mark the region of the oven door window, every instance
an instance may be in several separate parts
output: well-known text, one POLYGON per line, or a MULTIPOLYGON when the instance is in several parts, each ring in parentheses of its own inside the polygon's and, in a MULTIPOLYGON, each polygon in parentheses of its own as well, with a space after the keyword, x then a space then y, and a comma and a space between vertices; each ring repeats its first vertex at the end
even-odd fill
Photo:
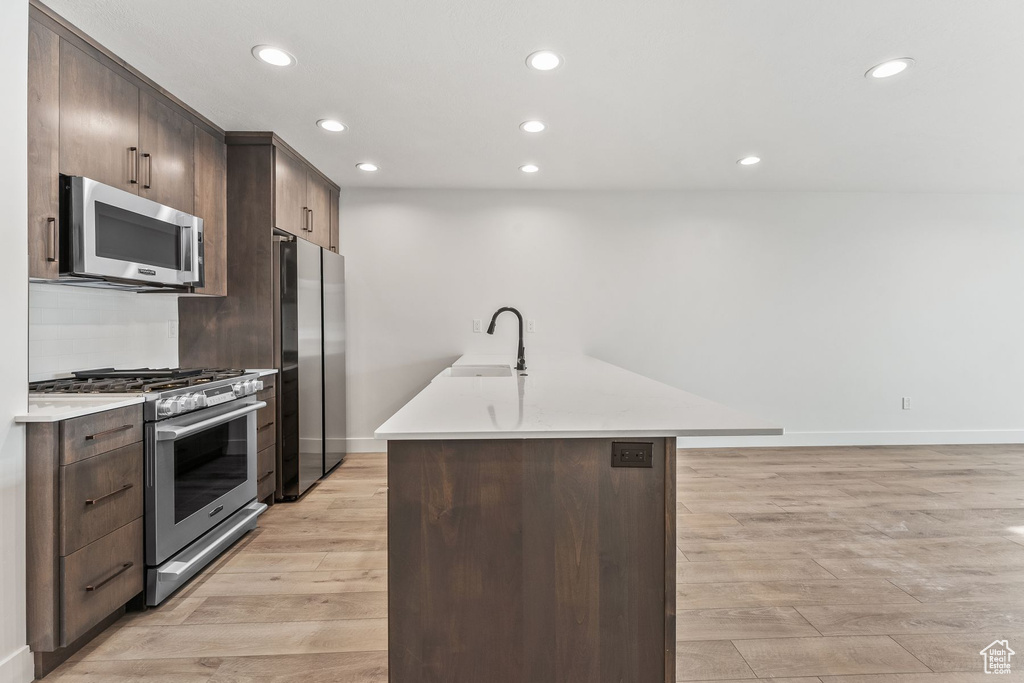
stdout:
POLYGON ((179 270, 181 262, 181 226, 132 212, 97 200, 94 204, 95 220, 95 244, 96 256, 113 260, 179 270))
POLYGON ((226 423, 174 441, 174 523, 178 523, 212 503, 225 494, 246 482, 248 475, 247 417, 241 417, 226 423))

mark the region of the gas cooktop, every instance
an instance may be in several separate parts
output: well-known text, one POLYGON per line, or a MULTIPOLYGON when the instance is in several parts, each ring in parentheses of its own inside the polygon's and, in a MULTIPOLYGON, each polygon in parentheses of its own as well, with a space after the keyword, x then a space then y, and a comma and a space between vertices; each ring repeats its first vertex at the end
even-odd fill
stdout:
POLYGON ((53 394, 112 393, 139 393, 162 392, 177 389, 206 385, 212 382, 240 377, 245 374, 245 370, 193 368, 189 369, 173 368, 154 369, 148 368, 125 369, 104 368, 92 370, 75 372, 73 377, 33 382, 29 384, 29 392, 53 394))

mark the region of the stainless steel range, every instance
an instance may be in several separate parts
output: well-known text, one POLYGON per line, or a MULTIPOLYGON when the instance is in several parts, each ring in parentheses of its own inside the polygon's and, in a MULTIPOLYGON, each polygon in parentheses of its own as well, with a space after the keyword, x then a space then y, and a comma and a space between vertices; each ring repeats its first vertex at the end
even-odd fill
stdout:
POLYGON ((267 405, 255 396, 263 385, 257 374, 234 370, 125 370, 103 369, 76 373, 74 378, 32 383, 29 391, 45 393, 136 393, 144 395, 145 444, 145 551, 147 567, 146 601, 150 606, 159 604, 242 535, 256 527, 257 518, 268 506, 256 501, 256 411, 267 405))

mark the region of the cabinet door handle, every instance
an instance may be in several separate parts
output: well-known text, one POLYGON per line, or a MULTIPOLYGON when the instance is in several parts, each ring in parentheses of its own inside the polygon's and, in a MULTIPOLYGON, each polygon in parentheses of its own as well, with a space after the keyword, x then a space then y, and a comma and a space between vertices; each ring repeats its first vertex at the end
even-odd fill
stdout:
POLYGON ((146 180, 142 187, 145 189, 150 189, 152 181, 152 158, 151 154, 147 153, 143 153, 142 157, 146 162, 146 180))
POLYGON ((56 217, 48 217, 47 220, 49 231, 50 242, 49 247, 49 254, 47 258, 48 262, 57 262, 57 243, 58 241, 56 217))
POLYGON ((126 562, 119 569, 109 576, 95 585, 89 585, 85 586, 85 592, 92 592, 98 590, 111 581, 131 568, 135 564, 132 562, 126 562))
POLYGON ((134 147, 129 147, 129 157, 130 175, 129 180, 130 184, 138 184, 139 162, 139 153, 138 148, 133 146, 134 147))
POLYGON ((105 437, 122 431, 126 431, 132 429, 134 425, 130 424, 126 424, 119 427, 117 427, 86 436, 84 440, 90 441, 105 437))
POLYGON ((99 502, 127 491, 133 487, 133 483, 128 483, 121 488, 98 497, 85 500, 85 505, 94 505, 99 502))
POLYGON ((312 233, 314 232, 314 211, 310 208, 309 215, 309 232, 312 233))
POLYGON ((257 484, 261 483, 274 474, 273 470, 266 472, 263 476, 257 479, 257 484))

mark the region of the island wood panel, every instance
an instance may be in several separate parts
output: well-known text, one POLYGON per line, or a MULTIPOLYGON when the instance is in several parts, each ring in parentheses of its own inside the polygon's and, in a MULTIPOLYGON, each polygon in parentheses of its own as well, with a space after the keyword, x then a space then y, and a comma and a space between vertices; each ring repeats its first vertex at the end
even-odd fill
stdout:
POLYGON ((666 625, 666 616, 674 613, 675 533, 666 531, 666 519, 675 516, 674 477, 666 478, 666 452, 672 439, 643 439, 654 443, 654 468, 611 468, 611 439, 533 439, 511 440, 389 441, 388 470, 390 675, 392 683, 477 680, 505 683, 551 680, 593 683, 603 681, 665 682, 675 678, 675 643, 666 625))

